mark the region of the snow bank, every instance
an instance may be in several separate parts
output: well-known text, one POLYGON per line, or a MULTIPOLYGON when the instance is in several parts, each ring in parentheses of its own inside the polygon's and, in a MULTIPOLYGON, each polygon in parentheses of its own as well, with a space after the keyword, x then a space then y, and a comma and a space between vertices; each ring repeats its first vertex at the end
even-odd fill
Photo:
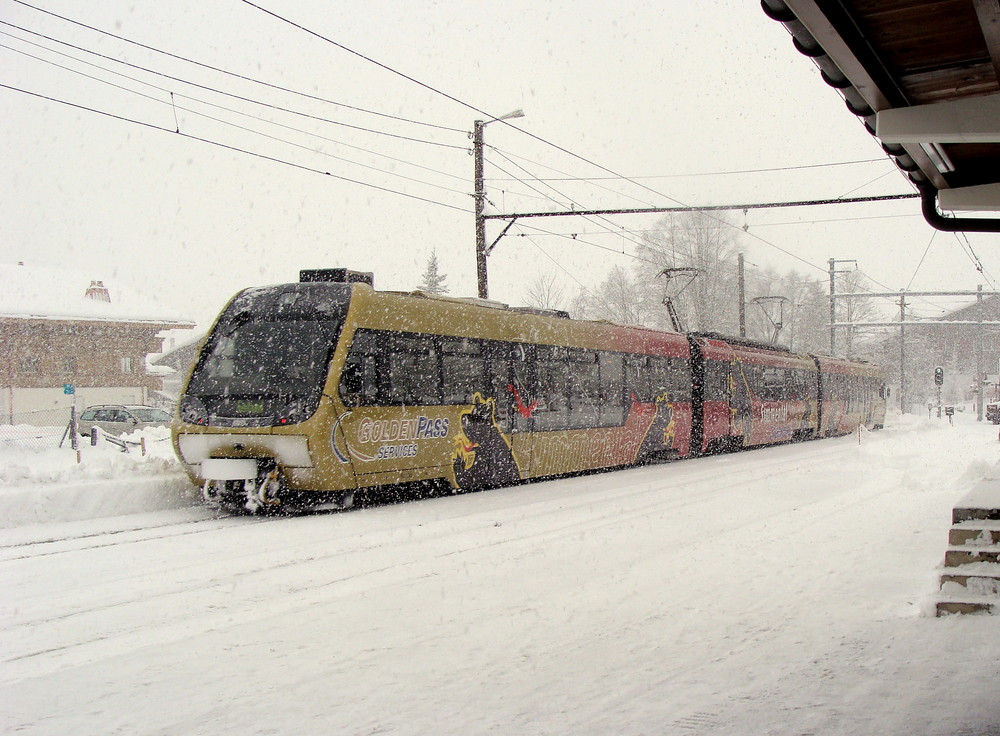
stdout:
POLYGON ((0 528, 58 521, 72 521, 116 516, 196 505, 198 501, 197 491, 191 485, 175 456, 165 428, 151 428, 125 437, 131 444, 145 440, 146 454, 135 444, 126 452, 106 441, 92 447, 85 438, 79 444, 79 460, 67 441, 62 448, 56 447, 58 436, 49 448, 26 447, 9 440, 0 445, 0 528))

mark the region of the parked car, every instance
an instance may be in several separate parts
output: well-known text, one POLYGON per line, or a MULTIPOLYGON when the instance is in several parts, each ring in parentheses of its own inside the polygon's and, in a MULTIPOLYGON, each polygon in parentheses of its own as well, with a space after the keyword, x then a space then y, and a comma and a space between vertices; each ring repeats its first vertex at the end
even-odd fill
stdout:
POLYGON ((995 424, 1000 424, 1000 402, 995 402, 991 403, 987 403, 985 412, 987 420, 992 422, 995 424))
POLYGON ((95 425, 105 432, 116 436, 149 427, 168 427, 172 418, 171 414, 165 410, 149 406, 135 405, 112 405, 98 405, 87 407, 80 415, 78 421, 78 430, 80 434, 88 434, 95 425))

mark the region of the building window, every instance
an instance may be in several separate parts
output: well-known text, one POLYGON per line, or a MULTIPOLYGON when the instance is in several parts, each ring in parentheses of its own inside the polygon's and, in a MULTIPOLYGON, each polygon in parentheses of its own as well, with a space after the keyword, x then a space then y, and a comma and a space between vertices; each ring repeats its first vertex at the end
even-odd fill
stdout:
POLYGON ((129 374, 134 372, 132 357, 128 356, 120 357, 120 366, 122 374, 129 374))
POLYGON ((40 373, 40 358, 37 356, 22 356, 20 359, 20 371, 23 373, 40 373))

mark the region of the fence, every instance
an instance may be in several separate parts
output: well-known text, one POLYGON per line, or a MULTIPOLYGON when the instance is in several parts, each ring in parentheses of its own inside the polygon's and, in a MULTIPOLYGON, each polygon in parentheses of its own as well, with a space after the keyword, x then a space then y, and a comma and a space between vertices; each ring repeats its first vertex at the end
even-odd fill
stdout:
MULTIPOLYGON (((67 408, 7 414, 8 424, 0 425, 0 448, 42 450, 54 448, 73 448, 75 438, 76 446, 107 442, 120 448, 123 452, 127 452, 132 448, 139 448, 142 454, 146 454, 146 438, 142 437, 137 441, 121 439, 98 429, 94 439, 89 435, 80 435, 74 438, 70 427, 71 409, 67 408)), ((170 438, 164 438, 156 441, 165 441, 170 438)))
POLYGON ((57 448, 66 432, 70 418, 70 410, 66 408, 6 414, 4 418, 8 423, 0 426, 0 446, 7 448, 23 448, 38 449, 57 448))

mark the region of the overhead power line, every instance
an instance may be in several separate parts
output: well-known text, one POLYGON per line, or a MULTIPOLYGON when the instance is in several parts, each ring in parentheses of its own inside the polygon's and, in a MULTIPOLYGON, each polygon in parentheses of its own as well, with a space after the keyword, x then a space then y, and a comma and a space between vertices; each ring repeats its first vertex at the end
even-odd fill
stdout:
MULTIPOLYGON (((628 180, 659 179, 667 179, 764 173, 783 172, 809 169, 888 162, 888 159, 867 159, 863 160, 800 165, 794 166, 761 168, 740 170, 723 170, 711 172, 698 172, 674 174, 639 175, 628 175, 628 180)), ((580 177, 567 175, 563 177, 546 177, 537 179, 541 181, 564 182, 577 181, 581 182, 604 181, 618 181, 621 177, 580 177)), ((487 178, 486 181, 504 181, 504 178, 487 178)))
POLYGON ((394 115, 351 105, 268 82, 169 52, 81 22, 37 6, 23 0, 12 0, 14 2, 39 12, 86 29, 153 52, 209 70, 273 89, 363 113, 408 123, 464 134, 464 130, 394 115))
MULTIPOLYGON (((410 136, 406 136, 334 120, 219 89, 160 71, 125 61, 70 43, 0 20, 0 24, 10 27, 112 62, 196 88, 277 111, 329 124, 360 131, 407 141, 465 151, 465 146, 443 143, 410 136)), ((5 35, 49 52, 112 74, 116 74, 143 84, 148 83, 92 63, 13 35, 0 32, 0 35, 5 35)), ((7 47, 20 53, 26 52, 7 47)), ((47 61, 33 56, 40 61, 47 61)))
MULTIPOLYGON (((437 88, 332 39, 299 23, 248 0, 240 0, 245 4, 289 25, 395 75, 490 119, 508 126, 531 138, 595 167, 621 180, 630 182, 663 198, 674 202, 678 200, 631 179, 611 169, 515 125, 508 120, 495 116, 471 104, 437 88)), ((15 0, 20 3, 25 0, 15 0)))
POLYGON ((471 214, 471 210, 442 202, 343 176, 254 151, 139 120, 129 118, 105 111, 8 85, 0 82, 0 88, 6 89, 89 112, 102 115, 125 122, 208 144, 221 148, 277 163, 301 170, 319 174, 338 180, 450 209, 471 214))
POLYGON ((705 212, 813 206, 887 201, 920 198, 919 193, 906 193, 908 194, 879 195, 851 198, 841 198, 763 203, 750 203, 727 205, 707 205, 703 206, 689 205, 666 207, 632 208, 615 208, 550 212, 532 212, 484 215, 485 219, 518 219, 544 217, 626 214, 648 214, 678 212, 705 212))
MULTIPOLYGON (((686 205, 678 200, 643 184, 634 177, 627 177, 582 155, 576 153, 512 124, 506 120, 500 120, 505 124, 525 135, 612 175, 614 179, 630 182, 639 187, 667 200, 677 203, 678 207, 633 209, 595 210, 579 210, 573 213, 588 216, 597 216, 609 214, 632 214, 662 212, 699 211, 707 213, 727 209, 742 209, 746 210, 780 206, 802 206, 859 202, 871 202, 898 199, 916 198, 917 194, 891 195, 878 197, 850 198, 844 197, 832 200, 815 200, 785 203, 763 203, 733 206, 695 207, 686 205)), ((242 0, 243 3, 364 60, 432 92, 485 116, 495 119, 486 112, 475 106, 346 46, 334 40, 248 0, 242 0)), ((23 0, 13 0, 22 5, 63 20, 153 51, 222 73, 277 89, 352 109, 385 117, 423 125, 432 125, 421 121, 411 120, 351 106, 299 92, 295 90, 263 82, 259 80, 198 62, 145 45, 59 15, 33 5, 23 0)), ((810 266, 819 270, 824 270, 752 233, 748 234, 762 242, 798 259, 810 266)), ((565 215, 570 213, 523 213, 516 217, 565 215)), ((983 273, 983 268, 969 245, 970 256, 979 271, 983 273)), ((485 216, 490 219, 511 218, 515 215, 498 216, 485 216)), ((366 186, 370 186, 387 191, 395 191, 362 182, 356 182, 366 186)), ((237 148, 206 140, 207 142, 236 150, 243 150, 237 148)), ((428 200, 423 200, 460 210, 460 208, 428 200)), ((424 199, 399 192, 394 192, 405 196, 424 199)), ((721 221, 727 226, 739 227, 728 222, 721 221)), ((328 173, 300 166, 300 167, 334 176, 328 173)), ((260 155, 250 151, 243 151, 251 155, 260 155)), ((457 129, 432 126, 453 131, 457 129)), ((343 177, 335 177, 349 181, 354 181, 343 177)))
MULTIPOLYGON (((225 125, 333 159, 402 179, 459 194, 465 192, 384 169, 313 148, 189 108, 175 103, 174 96, 259 122, 333 143, 452 178, 459 178, 450 174, 346 143, 332 138, 274 121, 261 119, 251 114, 186 95, 179 94, 160 86, 71 57, 66 57, 100 70, 170 95, 170 101, 152 96, 94 76, 81 71, 0 43, 0 47, 98 82, 163 105, 170 105, 175 111, 180 110, 225 125)), ((180 132, 177 125, 175 132, 180 132)))

